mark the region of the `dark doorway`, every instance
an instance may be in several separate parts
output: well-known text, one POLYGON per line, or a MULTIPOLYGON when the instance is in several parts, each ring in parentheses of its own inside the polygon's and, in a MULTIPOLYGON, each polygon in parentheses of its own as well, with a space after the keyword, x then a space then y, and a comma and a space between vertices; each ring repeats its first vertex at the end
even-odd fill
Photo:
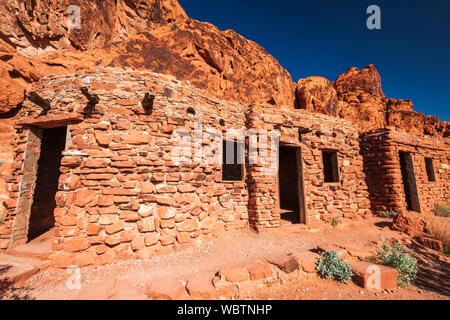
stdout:
POLYGON ((420 205, 418 195, 415 175, 412 157, 410 153, 404 152, 400 152, 399 157, 400 155, 400 163, 406 201, 407 209, 413 211, 420 212, 420 205))
POLYGON ((280 146, 279 159, 279 173, 278 177, 279 183, 279 193, 281 216, 282 222, 286 224, 295 224, 306 223, 304 216, 303 187, 301 160, 301 153, 299 148, 280 146))
POLYGON ((54 210, 56 206, 55 196, 58 189, 58 182, 60 174, 60 165, 63 152, 65 148, 66 140, 67 127, 59 127, 61 128, 44 129, 42 133, 40 156, 38 162, 37 176, 28 228, 28 242, 38 237, 54 227, 54 210))

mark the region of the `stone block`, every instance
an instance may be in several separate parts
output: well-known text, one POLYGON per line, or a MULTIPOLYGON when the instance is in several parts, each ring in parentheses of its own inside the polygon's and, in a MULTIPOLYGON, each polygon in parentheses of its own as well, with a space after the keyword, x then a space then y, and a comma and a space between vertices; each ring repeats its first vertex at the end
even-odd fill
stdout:
POLYGON ((185 287, 183 281, 178 279, 168 278, 161 278, 159 279, 149 280, 145 286, 145 292, 148 297, 151 298, 167 300, 179 300, 186 292, 185 287))
POLYGON ((231 282, 239 282, 248 281, 249 279, 249 273, 246 267, 229 267, 221 270, 220 273, 221 277, 225 279, 226 281, 231 282))
POLYGON ((300 265, 296 259, 295 257, 286 255, 284 256, 280 256, 273 258, 269 259, 268 262, 275 265, 285 272, 287 273, 291 273, 298 269, 300 265))
POLYGON ((360 286, 367 289, 372 290, 388 290, 396 288, 397 286, 398 271, 392 268, 380 265, 370 263, 366 262, 350 262, 351 267, 354 274, 353 281, 360 286))
POLYGON ((186 288, 190 296, 194 298, 207 299, 211 299, 215 297, 217 293, 215 288, 212 283, 214 276, 213 274, 204 274, 190 279, 186 284, 186 288))
POLYGON ((250 275, 250 279, 253 280, 257 280, 266 278, 272 275, 272 268, 270 264, 266 262, 258 261, 247 265, 247 269, 250 275))

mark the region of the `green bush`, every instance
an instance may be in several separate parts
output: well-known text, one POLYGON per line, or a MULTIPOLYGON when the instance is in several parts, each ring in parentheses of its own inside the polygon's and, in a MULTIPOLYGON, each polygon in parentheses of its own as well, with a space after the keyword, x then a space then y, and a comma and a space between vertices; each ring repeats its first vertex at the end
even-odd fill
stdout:
POLYGON ((387 210, 383 212, 380 212, 377 214, 381 217, 386 218, 396 218, 398 216, 398 212, 391 210, 387 210))
POLYGON ((436 205, 435 210, 436 217, 437 216, 446 217, 450 217, 450 209, 448 207, 441 205, 436 205))
POLYGON ((322 257, 317 263, 317 271, 323 278, 327 279, 331 278, 339 282, 347 283, 347 279, 348 281, 354 275, 352 271, 351 266, 344 260, 339 258, 337 253, 334 251, 329 252, 324 252, 322 257))
POLYGON ((400 244, 396 243, 392 246, 388 242, 383 242, 383 244, 377 251, 383 265, 396 269, 399 273, 398 278, 398 283, 400 286, 409 285, 416 279, 417 275, 417 260, 411 255, 404 250, 400 244))
POLYGON ((0 225, 1 227, 4 223, 4 221, 1 217, 0 219, 0 225))
POLYGON ((175 31, 179 29, 179 26, 177 24, 173 24, 171 28, 172 31, 175 31))

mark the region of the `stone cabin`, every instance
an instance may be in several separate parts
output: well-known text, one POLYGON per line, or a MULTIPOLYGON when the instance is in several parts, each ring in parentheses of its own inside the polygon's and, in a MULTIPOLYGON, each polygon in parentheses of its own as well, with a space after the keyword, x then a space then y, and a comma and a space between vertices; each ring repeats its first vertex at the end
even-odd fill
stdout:
POLYGON ((254 106, 246 107, 202 95, 185 83, 161 74, 107 68, 84 71, 74 75, 48 77, 35 84, 33 90, 36 94, 25 102, 16 126, 17 134, 12 142, 16 150, 14 172, 7 180, 11 198, 5 202, 5 223, 0 229, 0 249, 12 248, 28 243, 49 230, 54 232, 50 260, 53 267, 102 265, 125 259, 147 258, 180 250, 226 231, 250 228, 259 232, 292 224, 314 226, 342 217, 353 219, 367 216, 372 210, 401 209, 407 204, 413 209, 430 210, 436 202, 449 202, 448 145, 442 142, 391 131, 379 131, 362 135, 360 148, 359 133, 351 122, 302 110, 269 108, 254 106), (404 198, 402 177, 411 178, 412 162, 419 183, 408 183, 412 196, 404 198), (173 158, 180 141, 191 141, 178 158, 173 158), (436 182, 422 183, 430 175, 431 165, 436 182), (272 132, 272 136, 252 135, 248 132, 272 132), (220 161, 203 161, 208 153, 220 161), (280 158, 279 167, 267 160, 280 158), (223 135, 232 130, 236 135, 223 135), (231 155, 233 162, 225 161, 231 155))
POLYGON ((448 143, 437 138, 424 136, 419 136, 397 131, 393 129, 380 129, 361 134, 361 152, 364 158, 366 178, 370 194, 373 211, 393 210, 400 213, 406 210, 418 212, 432 212, 437 204, 448 205, 450 197, 450 172, 449 168, 450 160, 450 149, 448 143))

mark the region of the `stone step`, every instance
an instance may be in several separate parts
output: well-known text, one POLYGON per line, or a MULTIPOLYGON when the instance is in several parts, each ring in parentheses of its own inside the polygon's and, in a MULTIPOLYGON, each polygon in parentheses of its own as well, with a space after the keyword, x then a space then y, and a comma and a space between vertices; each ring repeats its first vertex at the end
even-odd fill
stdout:
POLYGON ((53 229, 43 234, 37 238, 28 243, 11 248, 6 250, 6 254, 19 257, 27 258, 35 260, 47 261, 51 253, 51 249, 53 240, 54 233, 53 229))
POLYGON ((392 268, 367 262, 356 262, 350 261, 351 268, 354 274, 353 279, 354 282, 364 288, 371 290, 390 290, 396 288, 397 286, 398 271, 392 268))
POLYGON ((12 256, 21 258, 25 258, 35 260, 44 261, 48 261, 50 253, 51 252, 35 252, 24 250, 23 250, 16 248, 10 248, 5 251, 6 254, 12 256))
POLYGON ((303 233, 309 230, 308 226, 304 224, 294 224, 287 222, 286 224, 283 220, 279 229, 270 229, 263 231, 267 233, 272 233, 276 234, 280 232, 281 231, 285 233, 289 233, 293 234, 298 233, 303 233))
POLYGON ((42 261, 35 260, 19 257, 2 254, 0 254, 0 283, 4 286, 9 286, 26 280, 38 272, 43 266, 42 261))

